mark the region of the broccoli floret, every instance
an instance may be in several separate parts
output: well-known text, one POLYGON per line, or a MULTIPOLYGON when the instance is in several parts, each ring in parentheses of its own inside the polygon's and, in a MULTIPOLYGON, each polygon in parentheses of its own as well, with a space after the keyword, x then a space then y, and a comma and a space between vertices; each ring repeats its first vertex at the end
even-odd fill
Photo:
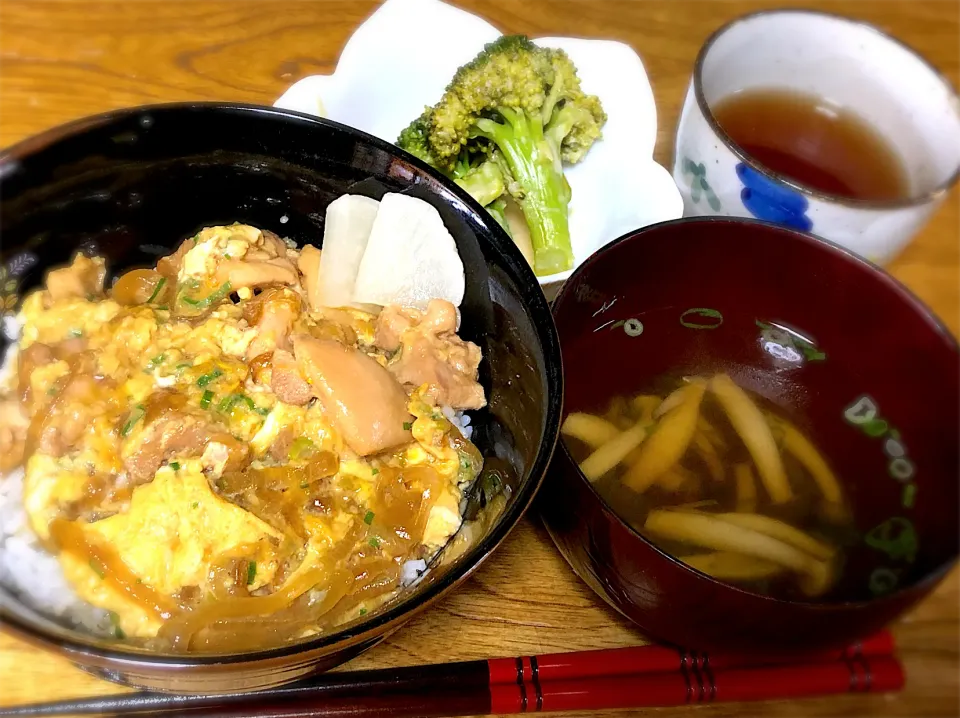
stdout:
POLYGON ((401 132, 396 144, 401 148, 433 167, 438 167, 428 143, 430 109, 428 109, 401 132))
POLYGON ((531 233, 537 274, 546 275, 571 269, 573 262, 567 214, 571 191, 563 174, 562 161, 578 162, 600 134, 600 129, 606 118, 597 98, 583 94, 575 68, 564 51, 540 48, 523 36, 505 36, 487 45, 476 58, 459 69, 438 104, 423 115, 415 132, 402 134, 400 145, 426 146, 433 165, 452 175, 469 155, 486 152, 500 169, 505 188, 519 203, 531 233))
POLYGON ((432 151, 427 139, 430 113, 429 109, 400 133, 397 145, 433 167, 438 169, 452 179, 482 205, 486 206, 506 192, 504 172, 499 159, 486 148, 463 148, 452 165, 440 166, 432 151))

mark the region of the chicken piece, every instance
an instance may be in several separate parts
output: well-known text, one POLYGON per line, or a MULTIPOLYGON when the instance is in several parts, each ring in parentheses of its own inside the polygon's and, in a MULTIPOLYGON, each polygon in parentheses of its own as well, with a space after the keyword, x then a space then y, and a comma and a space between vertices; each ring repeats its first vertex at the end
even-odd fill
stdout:
POLYGON ((389 352, 393 352, 401 347, 401 338, 406 331, 414 326, 419 320, 420 314, 419 310, 401 307, 396 305, 391 305, 384 308, 378 315, 375 332, 375 345, 389 352))
MULTIPOLYGON (((93 425, 96 419, 112 411, 113 400, 111 380, 95 378, 92 374, 92 359, 88 353, 74 358, 70 372, 63 380, 63 385, 49 404, 37 403, 34 407, 31 422, 27 432, 25 451, 27 455, 37 452, 54 457, 60 457, 77 448, 83 436, 93 430, 93 425)), ((111 437, 103 436, 100 443, 111 442, 111 437)))
POLYGON ((122 448, 121 455, 128 474, 137 482, 150 481, 164 462, 175 456, 188 457, 201 456, 212 441, 226 448, 228 456, 223 462, 222 470, 239 470, 245 466, 249 457, 248 447, 220 427, 210 422, 207 415, 189 413, 182 396, 166 392, 159 392, 152 395, 145 408, 143 428, 133 432, 122 448))
POLYGON ((427 384, 426 395, 439 405, 460 409, 479 409, 486 405, 483 388, 477 381, 478 368, 482 355, 478 345, 461 340, 455 333, 457 320, 456 308, 447 300, 430 300, 425 313, 409 308, 386 307, 378 318, 376 333, 376 345, 388 351, 399 350, 387 367, 408 391, 427 384))
POLYGON ((98 382, 89 374, 72 375, 49 409, 36 414, 31 425, 31 453, 35 451, 56 457, 62 456, 75 446, 94 416, 101 413, 99 398, 102 394, 103 389, 98 387, 98 382))
POLYGON ((29 418, 23 414, 20 403, 12 398, 0 402, 0 473, 4 473, 21 464, 24 458, 24 449, 28 428, 30 424, 29 418))
POLYGON ((47 276, 46 287, 50 297, 54 302, 74 297, 83 298, 102 296, 106 271, 104 259, 100 257, 91 258, 79 253, 74 256, 71 265, 50 271, 47 276))
POLYGON ((273 351, 271 379, 270 383, 271 389, 280 401, 293 405, 306 405, 313 396, 311 388, 300 372, 300 368, 295 357, 289 352, 282 349, 273 351))
POLYGON ((301 299, 295 292, 281 288, 269 288, 256 297, 246 302, 243 307, 243 316, 251 326, 255 326, 258 332, 246 349, 246 358, 250 360, 262 354, 271 352, 277 348, 287 350, 291 349, 288 336, 301 310, 301 299))
POLYGON ((233 290, 244 288, 261 287, 277 284, 295 286, 299 286, 299 275, 292 262, 286 259, 275 258, 264 261, 249 261, 229 260, 221 262, 218 266, 216 277, 218 283, 223 284, 228 282, 233 290))
POLYGON ((278 463, 288 463, 290 456, 290 450, 296 438, 295 434, 292 428, 288 426, 281 429, 270 446, 267 453, 272 459, 278 463))
POLYGON ((266 252, 272 257, 287 257, 289 249, 286 243, 275 233, 269 230, 261 230, 261 245, 266 252))
POLYGON ((183 241, 172 254, 165 257, 160 258, 157 263, 157 272, 175 284, 183 262, 183 257, 196 245, 191 238, 183 241))
POLYGON ((410 442, 412 438, 410 430, 413 420, 407 409, 408 399, 403 389, 393 376, 376 361, 360 351, 328 339, 319 339, 303 334, 294 336, 295 356, 311 387, 312 394, 319 399, 326 414, 331 417, 347 445, 358 455, 365 456, 410 442))
POLYGON ((302 281, 310 308, 315 311, 321 309, 321 295, 319 278, 321 251, 312 245, 306 245, 301 249, 298 261, 298 268, 302 276, 302 281))
POLYGON ((28 413, 32 415, 34 411, 32 391, 32 376, 37 369, 58 361, 65 361, 71 366, 71 373, 93 373, 96 363, 93 354, 85 351, 87 343, 84 338, 71 338, 53 345, 35 342, 18 354, 17 378, 18 382, 17 391, 28 413))

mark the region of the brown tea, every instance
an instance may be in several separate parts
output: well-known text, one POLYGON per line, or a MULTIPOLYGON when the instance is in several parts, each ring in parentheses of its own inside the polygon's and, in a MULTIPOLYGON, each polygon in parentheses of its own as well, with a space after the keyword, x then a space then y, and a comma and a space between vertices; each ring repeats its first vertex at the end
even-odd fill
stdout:
POLYGON ((888 200, 906 198, 909 193, 908 181, 901 159, 884 137, 861 117, 850 110, 839 108, 820 97, 788 90, 765 88, 736 93, 721 100, 713 109, 713 114, 724 131, 752 158, 769 169, 813 189, 830 194, 862 200, 888 200))

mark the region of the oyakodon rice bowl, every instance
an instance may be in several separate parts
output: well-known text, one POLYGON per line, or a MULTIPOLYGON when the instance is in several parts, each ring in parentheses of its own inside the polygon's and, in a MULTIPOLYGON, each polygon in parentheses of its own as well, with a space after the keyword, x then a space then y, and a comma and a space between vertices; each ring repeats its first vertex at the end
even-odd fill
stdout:
POLYGON ((40 611, 93 632, 161 651, 221 652, 270 647, 314 635, 372 612, 418 578, 462 524, 464 493, 483 465, 463 410, 484 407, 484 391, 477 381, 480 349, 456 337, 463 267, 432 206, 413 198, 387 194, 381 202, 348 195, 329 205, 322 252, 246 225, 207 227, 151 269, 131 270, 106 291, 104 261, 82 255, 48 275, 46 287, 26 297, 16 320, 4 329, 19 338, 6 357, 0 389, 0 567, 0 581, 40 611), (444 267, 425 280, 415 261, 383 281, 380 236, 385 225, 395 234, 408 218, 419 233, 432 226, 434 251, 444 267))

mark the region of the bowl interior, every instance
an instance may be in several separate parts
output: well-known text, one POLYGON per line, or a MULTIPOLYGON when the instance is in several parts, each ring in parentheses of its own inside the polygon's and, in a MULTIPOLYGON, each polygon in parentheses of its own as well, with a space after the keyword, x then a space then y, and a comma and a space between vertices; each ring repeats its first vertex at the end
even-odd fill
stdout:
MULTIPOLYGON (((321 244, 326 205, 348 191, 378 198, 387 190, 413 194, 435 205, 453 235, 465 265, 466 287, 460 335, 482 347, 481 378, 490 406, 472 414, 474 440, 486 459, 486 471, 499 470, 509 488, 507 507, 495 520, 483 521, 487 497, 475 491, 468 507, 471 537, 464 551, 442 553, 418 585, 379 611, 339 631, 296 646, 241 656, 245 661, 308 649, 323 649, 385 631, 466 577, 518 521, 540 482, 556 438, 562 392, 558 346, 548 306, 528 265, 508 237, 460 190, 388 144, 350 128, 272 108, 212 105, 178 105, 135 109, 93 118, 48 133, 11 149, 0 159, 2 251, 0 261, 9 282, 3 301, 8 308, 42 281, 46 269, 67 262, 77 249, 106 256, 111 278, 135 266, 148 266, 204 226, 243 221, 303 243, 321 244)), ((41 617, 0 586, 0 615, 22 630, 72 644, 72 648, 127 654, 139 652, 86 637, 41 617)), ((179 656, 179 663, 223 662, 224 658, 179 656)))
POLYGON ((602 411, 610 397, 651 389, 660 377, 727 372, 737 383, 782 407, 814 440, 840 477, 852 506, 858 539, 849 550, 838 594, 853 600, 867 599, 909 586, 956 558, 958 509, 958 352, 955 340, 910 293, 875 267, 812 237, 751 220, 691 219, 657 225, 622 239, 591 258, 565 286, 553 309, 562 345, 566 382, 565 411, 602 411))

